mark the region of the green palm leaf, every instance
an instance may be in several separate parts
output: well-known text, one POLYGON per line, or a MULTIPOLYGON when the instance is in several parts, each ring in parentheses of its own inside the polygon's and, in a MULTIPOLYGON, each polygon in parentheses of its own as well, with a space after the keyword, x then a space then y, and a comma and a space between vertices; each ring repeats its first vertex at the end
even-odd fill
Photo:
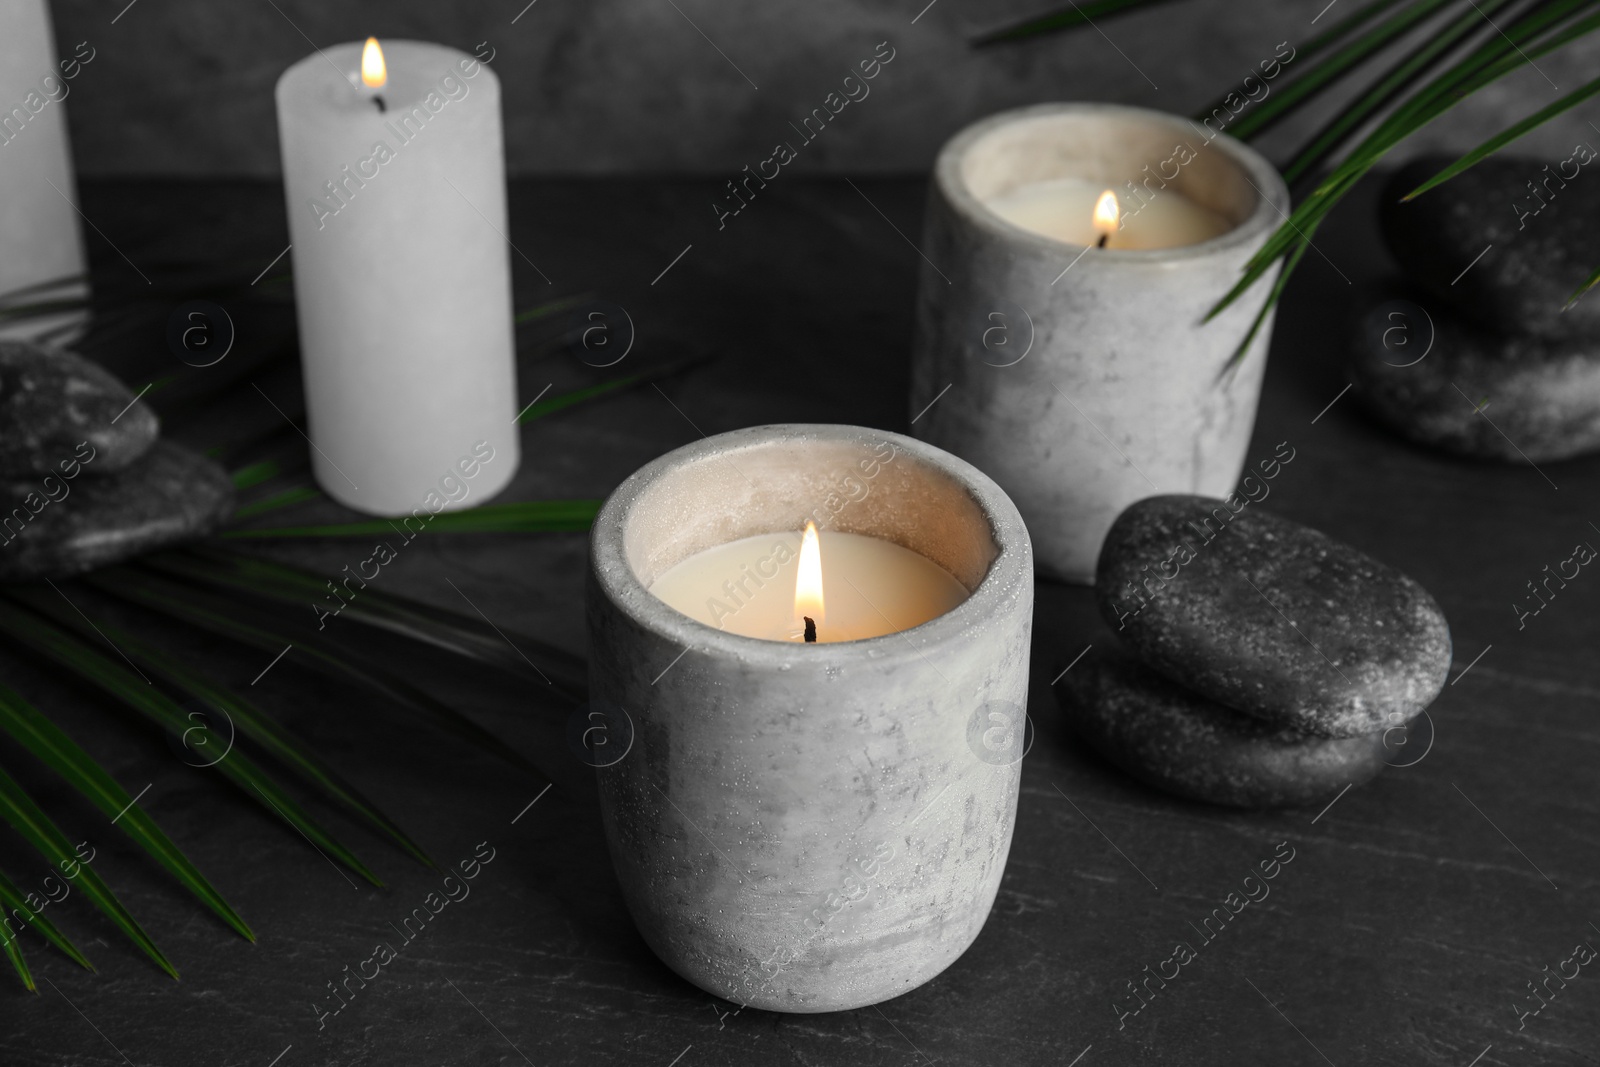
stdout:
POLYGON ((1402 201, 1409 201, 1466 170, 1532 130, 1583 102, 1600 93, 1600 78, 1597 78, 1535 113, 1523 119, 1470 151, 1403 197, 1402 201))
POLYGON ((170 840, 160 828, 108 774, 66 734, 15 692, 0 684, 0 726, 120 825, 120 829, 165 867, 198 898, 246 939, 254 942, 253 932, 185 855, 170 840))
POLYGON ((1455 0, 1412 0, 1390 17, 1308 69, 1303 70, 1229 127, 1228 132, 1241 139, 1247 139, 1266 130, 1337 82, 1343 75, 1363 63, 1455 0))
POLYGON ((76 864, 78 872, 76 880, 86 896, 159 966, 175 980, 179 974, 140 925, 126 909, 94 869, 81 863, 67 839, 43 811, 4 769, 0 767, 0 814, 53 865, 76 864))
POLYGON ((615 380, 577 389, 532 404, 519 415, 518 423, 525 424, 575 405, 652 382, 708 361, 713 357, 709 354, 702 354, 668 362, 615 380))
POLYGON ((1397 143, 1485 86, 1600 27, 1600 14, 1559 26, 1561 22, 1582 9, 1595 6, 1595 0, 1563 0, 1527 14, 1436 77, 1390 115, 1302 202, 1248 263, 1243 278, 1206 314, 1207 321, 1234 301, 1266 272, 1272 262, 1305 241, 1303 234, 1324 219, 1343 196, 1397 143))
POLYGON ((230 781, 283 818, 324 854, 333 856, 376 887, 383 884, 352 852, 333 838, 249 758, 205 724, 196 725, 182 708, 156 688, 67 633, 53 627, 38 616, 13 604, 0 603, 0 629, 72 672, 77 678, 94 685, 177 736, 199 734, 201 745, 216 745, 211 751, 226 751, 226 757, 213 764, 230 781))
POLYGON ((231 478, 235 489, 240 491, 251 488, 278 476, 281 472, 281 465, 273 460, 263 460, 246 466, 233 472, 231 478))
POLYGON ((562 298, 516 313, 512 322, 518 326, 545 318, 560 311, 575 307, 593 297, 593 293, 581 293, 573 296, 562 298))
POLYGON ((126 567, 112 567, 93 573, 84 580, 118 597, 214 633, 219 633, 274 654, 292 644, 299 663, 332 677, 355 683, 389 701, 420 711, 442 729, 521 770, 538 773, 536 768, 493 734, 455 710, 402 679, 307 631, 291 638, 263 614, 244 605, 126 567))
POLYGON ((302 484, 286 488, 261 499, 240 507, 233 514, 232 521, 241 521, 262 514, 307 501, 322 498, 324 494, 314 486, 302 484))
POLYGON ((1092 23, 1096 19, 1106 18, 1138 8, 1154 6, 1170 0, 1085 0, 1083 4, 1073 3, 1069 8, 1030 18, 1024 21, 985 33, 973 39, 973 44, 982 45, 1036 36, 1092 23))
MULTIPOLYGON (((587 685, 586 661, 552 645, 520 633, 497 628, 486 621, 374 588, 347 604, 341 617, 458 654, 525 678, 535 678, 575 701, 587 685)), ((290 605, 302 605, 327 595, 325 577, 285 563, 201 545, 189 549, 146 557, 144 564, 187 581, 196 581, 290 605)))
POLYGON ((1284 179, 1292 184, 1310 172, 1363 124, 1420 78, 1468 36, 1485 28, 1485 21, 1513 0, 1483 0, 1480 10, 1467 11, 1391 68, 1355 101, 1347 106, 1297 154, 1284 171, 1284 179))
POLYGON ((1600 283, 1600 268, 1597 268, 1571 295, 1563 309, 1569 308, 1590 290, 1600 283))
MULTIPOLYGON (((387 836, 424 865, 436 868, 436 864, 408 835, 307 746, 305 742, 247 700, 181 664, 159 650, 105 623, 90 624, 67 604, 35 589, 13 589, 9 595, 57 624, 87 639, 101 637, 145 668, 213 708, 242 733, 323 794, 387 836)), ((45 728, 54 729, 37 711, 32 711, 45 728)), ((5 688, 0 687, 0 712, 4 711, 5 688)), ((253 941, 253 936, 241 924, 235 928, 253 941)))
MULTIPOLYGON (((602 501, 590 499, 490 503, 479 507, 433 515, 424 529, 432 532, 485 533, 575 532, 589 529, 602 501)), ((392 519, 361 520, 352 522, 225 531, 220 537, 232 539, 338 538, 344 537, 363 538, 393 534, 400 529, 395 525, 411 516, 399 516, 392 519)))
POLYGON ((15 938, 7 936, 3 943, 5 953, 23 982, 26 989, 31 992, 37 992, 37 988, 20 948, 15 938))
MULTIPOLYGON (((4 873, 0 871, 0 901, 10 913, 7 923, 19 918, 24 925, 31 925, 48 941, 73 960, 92 973, 95 969, 86 956, 47 919, 28 902, 25 894, 4 873)), ((9 943, 14 940, 14 932, 8 926, 4 934, 0 934, 9 943)), ((13 961, 21 959, 20 954, 13 961)))

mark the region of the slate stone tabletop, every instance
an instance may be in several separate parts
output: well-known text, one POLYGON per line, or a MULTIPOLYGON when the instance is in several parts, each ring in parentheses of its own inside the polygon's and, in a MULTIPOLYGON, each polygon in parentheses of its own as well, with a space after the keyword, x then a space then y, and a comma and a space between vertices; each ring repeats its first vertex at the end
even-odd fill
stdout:
MULTIPOLYGON (((1384 299, 1369 287, 1393 271, 1377 239, 1371 190, 1321 231, 1281 309, 1252 457, 1287 441, 1296 453, 1261 506, 1346 541, 1418 579, 1445 609, 1455 644, 1449 685, 1431 710, 1432 748, 1327 806, 1261 814, 1206 807, 1150 791, 1108 767, 1063 727, 1053 686, 1078 655, 1111 647, 1087 588, 1039 585, 1029 708, 1038 736, 1026 759, 1013 848, 994 911, 972 950, 932 983, 876 1008, 807 1017, 746 1010, 691 988, 652 957, 625 914, 604 847, 590 772, 566 752, 559 719, 533 688, 410 651, 388 665, 510 739, 553 777, 516 772, 438 734, 406 712, 282 662, 173 624, 145 635, 242 688, 299 730, 441 862, 479 861, 471 887, 407 943, 395 931, 442 878, 327 808, 312 805, 387 883, 367 889, 280 822, 134 725, 104 711, 100 698, 10 647, 0 650, 0 674, 68 727, 141 801, 257 931, 254 945, 229 932, 75 794, 31 767, 22 779, 79 839, 183 975, 169 980, 79 898, 51 915, 99 964, 92 975, 31 939, 39 995, 0 981, 0 1065, 276 1067, 604 1064, 649 1067, 732 1065, 1100 1064, 1569 1065, 1600 1063, 1600 969, 1551 981, 1581 941, 1600 942, 1599 578, 1581 575, 1520 629, 1513 605, 1533 577, 1600 533, 1600 457, 1530 465, 1468 463, 1407 444, 1361 415, 1343 366, 1348 324, 1384 299), (1207 939, 1203 923, 1265 860, 1279 863, 1270 891, 1207 939), (328 989, 383 942, 404 948, 335 1015, 328 989), (1149 982, 1181 940, 1195 949, 1175 979, 1149 982)), ((772 421, 838 421, 906 431, 909 344, 924 182, 865 178, 775 183, 719 232, 715 180, 539 181, 512 185, 511 212, 518 306, 585 291, 625 306, 638 334, 624 365, 597 371, 567 353, 527 352, 519 365, 522 400, 701 351, 715 360, 648 386, 526 426, 521 472, 502 500, 602 496, 641 463, 702 435, 772 421)), ((586 536, 426 534, 382 571, 387 587, 580 652, 586 536)), ((200 257, 265 267, 288 243, 276 184, 87 184, 82 199, 96 271, 104 276, 200 257)), ((283 419, 243 384, 254 381, 293 417, 303 411, 294 365, 249 369, 235 390, 168 433, 202 448, 226 429, 283 419)), ((333 574, 366 554, 360 541, 249 542, 247 548, 333 574)), ((36 879, 20 839, 2 832, 13 875, 36 879)), ((240 344, 293 323, 270 318, 240 326, 240 344)), ((296 521, 348 520, 333 504, 309 504, 296 521)), ((160 335, 126 339, 163 360, 160 335)))

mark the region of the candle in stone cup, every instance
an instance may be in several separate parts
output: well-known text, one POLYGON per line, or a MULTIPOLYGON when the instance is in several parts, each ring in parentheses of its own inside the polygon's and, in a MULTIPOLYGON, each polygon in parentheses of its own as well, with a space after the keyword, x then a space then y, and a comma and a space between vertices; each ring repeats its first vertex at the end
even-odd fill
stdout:
MULTIPOLYGON (((1023 751, 1033 587, 1030 540, 1015 507, 989 478, 957 457, 896 434, 850 426, 761 426, 712 437, 661 457, 625 480, 594 522, 589 594, 591 700, 598 711, 632 723, 628 755, 598 770, 603 822, 624 899, 648 944, 678 974, 718 997, 773 1010, 814 1013, 865 1006, 911 990, 953 963, 978 934, 993 902, 1008 853, 1023 751), (959 586, 955 604, 919 625, 823 644, 736 633, 675 608, 652 591, 675 568, 721 546, 759 537, 757 561, 810 522, 822 528, 820 570, 828 582, 830 534, 848 534, 913 553, 959 586)), ((695 595, 718 590, 723 579, 702 572, 695 595)), ((867 599, 889 601, 895 591, 884 587, 867 599)), ((820 631, 834 618, 830 599, 820 631)))
POLYGON ((1241 472, 1253 426, 1272 322, 1270 313, 1237 363, 1231 362, 1276 279, 1275 268, 1223 313, 1202 321, 1288 212, 1288 190, 1270 163, 1246 145, 1182 117, 1111 104, 1047 104, 994 115, 962 130, 943 147, 935 166, 923 240, 909 407, 915 434, 976 464, 1012 495, 1029 526, 1042 575, 1090 583, 1101 544, 1115 517, 1136 500, 1162 492, 1228 496, 1241 472), (1093 221, 1107 195, 1117 211, 1111 227, 1093 221))

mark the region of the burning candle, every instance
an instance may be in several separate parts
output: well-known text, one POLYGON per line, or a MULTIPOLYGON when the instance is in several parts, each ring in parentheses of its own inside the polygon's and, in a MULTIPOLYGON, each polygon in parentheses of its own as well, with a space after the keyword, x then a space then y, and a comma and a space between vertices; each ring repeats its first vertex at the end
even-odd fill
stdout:
POLYGON ((1270 312, 1253 335, 1249 331, 1272 286, 1276 267, 1243 297, 1208 322, 1206 316, 1290 210, 1288 190, 1271 164, 1247 145, 1182 117, 1113 104, 1045 104, 994 115, 962 130, 943 147, 935 165, 924 234, 908 409, 917 435, 980 466, 1012 496, 1030 526, 1041 574, 1089 584, 1105 534, 1116 516, 1135 500, 1160 492, 1228 496, 1238 480, 1252 431, 1272 322, 1270 312), (1236 364, 1233 354, 1248 335, 1252 338, 1236 364))
POLYGON ((318 483, 329 495, 358 510, 386 515, 477 505, 508 483, 518 466, 517 410, 499 89, 495 74, 473 57, 437 44, 370 40, 322 49, 290 67, 279 80, 276 93, 313 466, 318 483), (465 493, 450 490, 465 484, 455 470, 468 454, 484 461, 465 493))
POLYGON ((646 942, 676 971, 714 995, 770 1010, 814 1012, 860 1007, 909 991, 950 965, 975 938, 993 902, 1009 846, 1020 773, 1033 593, 1031 547, 1012 502, 985 475, 953 455, 898 435, 850 426, 771 426, 724 433, 664 455, 627 479, 603 506, 593 526, 589 590, 590 678, 593 707, 633 723, 629 754, 598 771, 604 826, 624 898, 646 942), (1016 747, 998 758, 985 744, 1005 732, 1016 747), (706 599, 723 601, 734 613, 713 624, 706 599), (805 618, 816 624, 817 644, 804 644, 805 618))
POLYGON ((1226 232, 1234 225, 1218 212, 1198 204, 1175 190, 1168 195, 1154 197, 1131 213, 1124 213, 1115 192, 1087 179, 1065 177, 1024 184, 986 200, 989 209, 1012 224, 1065 243, 1128 250, 1160 249, 1196 244, 1226 232))
POLYGON ((824 643, 859 640, 910 629, 947 612, 969 595, 967 589, 944 569, 919 554, 894 543, 862 534, 834 531, 820 533, 811 521, 802 535, 787 533, 747 537, 705 550, 670 568, 649 587, 652 593, 684 614, 727 632, 772 640, 824 643))

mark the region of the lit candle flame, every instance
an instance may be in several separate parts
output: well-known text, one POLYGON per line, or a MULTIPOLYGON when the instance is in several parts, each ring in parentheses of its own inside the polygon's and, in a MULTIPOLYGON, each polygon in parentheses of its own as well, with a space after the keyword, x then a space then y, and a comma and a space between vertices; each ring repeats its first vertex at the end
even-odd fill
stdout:
POLYGON ((1101 194, 1096 203, 1093 213, 1093 225, 1096 232, 1103 238, 1107 238, 1119 228, 1119 204, 1114 192, 1108 189, 1101 194))
POLYGON ((363 84, 369 88, 376 89, 384 87, 387 81, 386 65, 380 45, 375 37, 368 37, 363 48, 361 62, 361 75, 363 84))
POLYGON ((820 559, 820 541, 814 522, 808 522, 804 532, 799 558, 795 592, 794 614, 797 624, 808 616, 820 626, 824 619, 824 603, 822 569, 820 559))

